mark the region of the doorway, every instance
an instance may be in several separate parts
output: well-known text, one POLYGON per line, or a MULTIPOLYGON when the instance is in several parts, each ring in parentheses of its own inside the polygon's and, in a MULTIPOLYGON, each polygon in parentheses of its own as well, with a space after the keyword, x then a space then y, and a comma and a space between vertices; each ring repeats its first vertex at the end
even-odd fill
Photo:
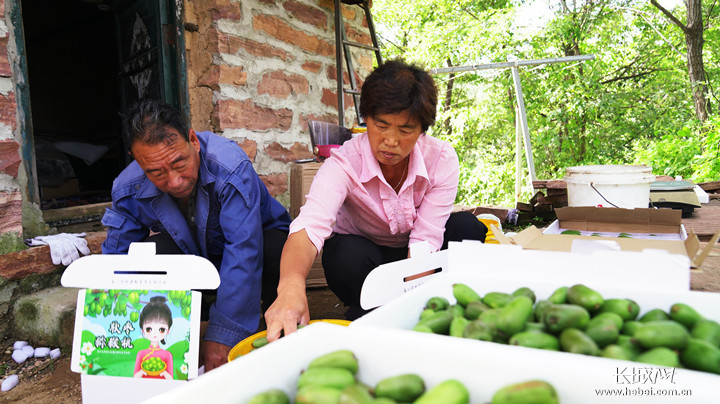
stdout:
POLYGON ((29 99, 27 115, 31 123, 27 130, 34 146, 33 155, 37 176, 33 179, 43 211, 82 205, 109 203, 113 180, 131 161, 121 135, 121 116, 128 106, 140 99, 146 98, 159 99, 186 110, 186 83, 180 80, 184 75, 184 56, 179 54, 182 42, 177 2, 170 0, 67 0, 61 1, 21 0, 21 7, 29 99))

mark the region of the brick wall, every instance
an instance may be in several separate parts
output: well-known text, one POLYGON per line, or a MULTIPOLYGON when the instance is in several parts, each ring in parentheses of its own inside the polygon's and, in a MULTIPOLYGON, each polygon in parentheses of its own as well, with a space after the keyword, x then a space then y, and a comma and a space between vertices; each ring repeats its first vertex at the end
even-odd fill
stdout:
POLYGON ((8 43, 10 38, 9 29, 6 23, 5 6, 5 1, 0 0, 0 234, 13 233, 22 234, 22 195, 17 181, 18 173, 21 164, 20 145, 16 139, 14 134, 17 124, 17 108, 12 77, 12 73, 9 61, 8 43))
MULTIPOLYGON (((196 130, 210 130, 237 141, 248 153, 253 160, 255 168, 273 195, 289 207, 288 187, 290 163, 296 159, 312 157, 307 120, 320 120, 337 123, 337 92, 335 58, 334 2, 330 0, 289 0, 281 1, 259 0, 185 0, 186 42, 189 93, 191 108, 191 123, 196 130)), ((358 6, 342 5, 348 39, 371 45, 363 10, 358 6)), ((369 51, 358 49, 353 51, 358 86, 372 68, 374 54, 369 51)), ((356 119, 351 97, 346 95, 346 127, 355 124, 356 119)), ((349 89, 348 75, 345 71, 345 81, 349 89)))

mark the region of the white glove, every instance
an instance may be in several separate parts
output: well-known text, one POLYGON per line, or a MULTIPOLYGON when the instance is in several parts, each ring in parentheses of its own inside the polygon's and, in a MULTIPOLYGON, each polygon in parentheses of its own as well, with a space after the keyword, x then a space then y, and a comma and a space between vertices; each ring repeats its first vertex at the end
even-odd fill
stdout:
POLYGON ((91 253, 87 245, 87 241, 81 237, 85 237, 86 233, 62 233, 56 235, 40 236, 30 239, 25 240, 25 243, 30 246, 47 245, 50 247, 52 261, 54 265, 59 265, 62 263, 65 267, 80 257, 80 253, 85 256, 91 253))

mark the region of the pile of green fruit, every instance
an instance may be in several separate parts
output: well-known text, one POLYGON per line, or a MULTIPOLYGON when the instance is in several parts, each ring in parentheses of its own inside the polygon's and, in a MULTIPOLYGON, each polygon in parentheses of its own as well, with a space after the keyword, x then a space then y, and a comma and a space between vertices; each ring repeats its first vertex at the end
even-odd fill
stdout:
POLYGON ((158 374, 164 370, 167 365, 163 360, 158 357, 152 357, 145 360, 141 364, 141 368, 150 374, 158 374))
MULTIPOLYGON (((380 380, 375 386, 369 386, 356 378, 359 365, 356 357, 351 350, 337 350, 315 358, 308 365, 298 378, 294 403, 333 404, 385 404, 402 403, 425 404, 466 404, 470 402, 470 393, 463 383, 455 379, 448 379, 428 389, 422 377, 414 373, 401 374, 380 380)), ((491 404, 555 404, 559 402, 556 390, 549 383, 539 380, 531 380, 506 386, 495 392, 491 404)), ((271 389, 253 396, 247 404, 290 404, 290 397, 281 389, 271 389)))
POLYGON ((493 291, 481 296, 465 283, 454 283, 453 294, 457 302, 453 305, 445 297, 430 297, 413 330, 419 331, 528 347, 640 362, 669 367, 680 367, 720 374, 720 323, 702 316, 692 307, 683 303, 673 303, 667 312, 657 308, 640 315, 640 306, 630 298, 604 298, 599 292, 582 284, 559 287, 546 299, 537 300, 534 291, 527 287, 521 287, 511 293, 493 291))

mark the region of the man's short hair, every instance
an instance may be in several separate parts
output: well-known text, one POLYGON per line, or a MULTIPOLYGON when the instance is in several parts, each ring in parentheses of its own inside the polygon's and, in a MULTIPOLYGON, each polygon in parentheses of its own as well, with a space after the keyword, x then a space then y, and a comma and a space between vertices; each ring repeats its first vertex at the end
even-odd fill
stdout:
POLYGON ((424 132, 435 123, 437 100, 437 88, 431 75, 416 65, 409 64, 401 60, 391 60, 377 67, 366 79, 362 86, 359 112, 361 116, 373 118, 382 114, 396 114, 407 110, 412 118, 418 119, 424 132))
POLYGON ((137 141, 150 144, 157 144, 161 142, 172 142, 175 135, 167 129, 171 128, 175 129, 185 141, 189 141, 189 126, 183 114, 171 105, 155 100, 144 99, 137 102, 129 108, 123 118, 123 138, 129 148, 137 141))

